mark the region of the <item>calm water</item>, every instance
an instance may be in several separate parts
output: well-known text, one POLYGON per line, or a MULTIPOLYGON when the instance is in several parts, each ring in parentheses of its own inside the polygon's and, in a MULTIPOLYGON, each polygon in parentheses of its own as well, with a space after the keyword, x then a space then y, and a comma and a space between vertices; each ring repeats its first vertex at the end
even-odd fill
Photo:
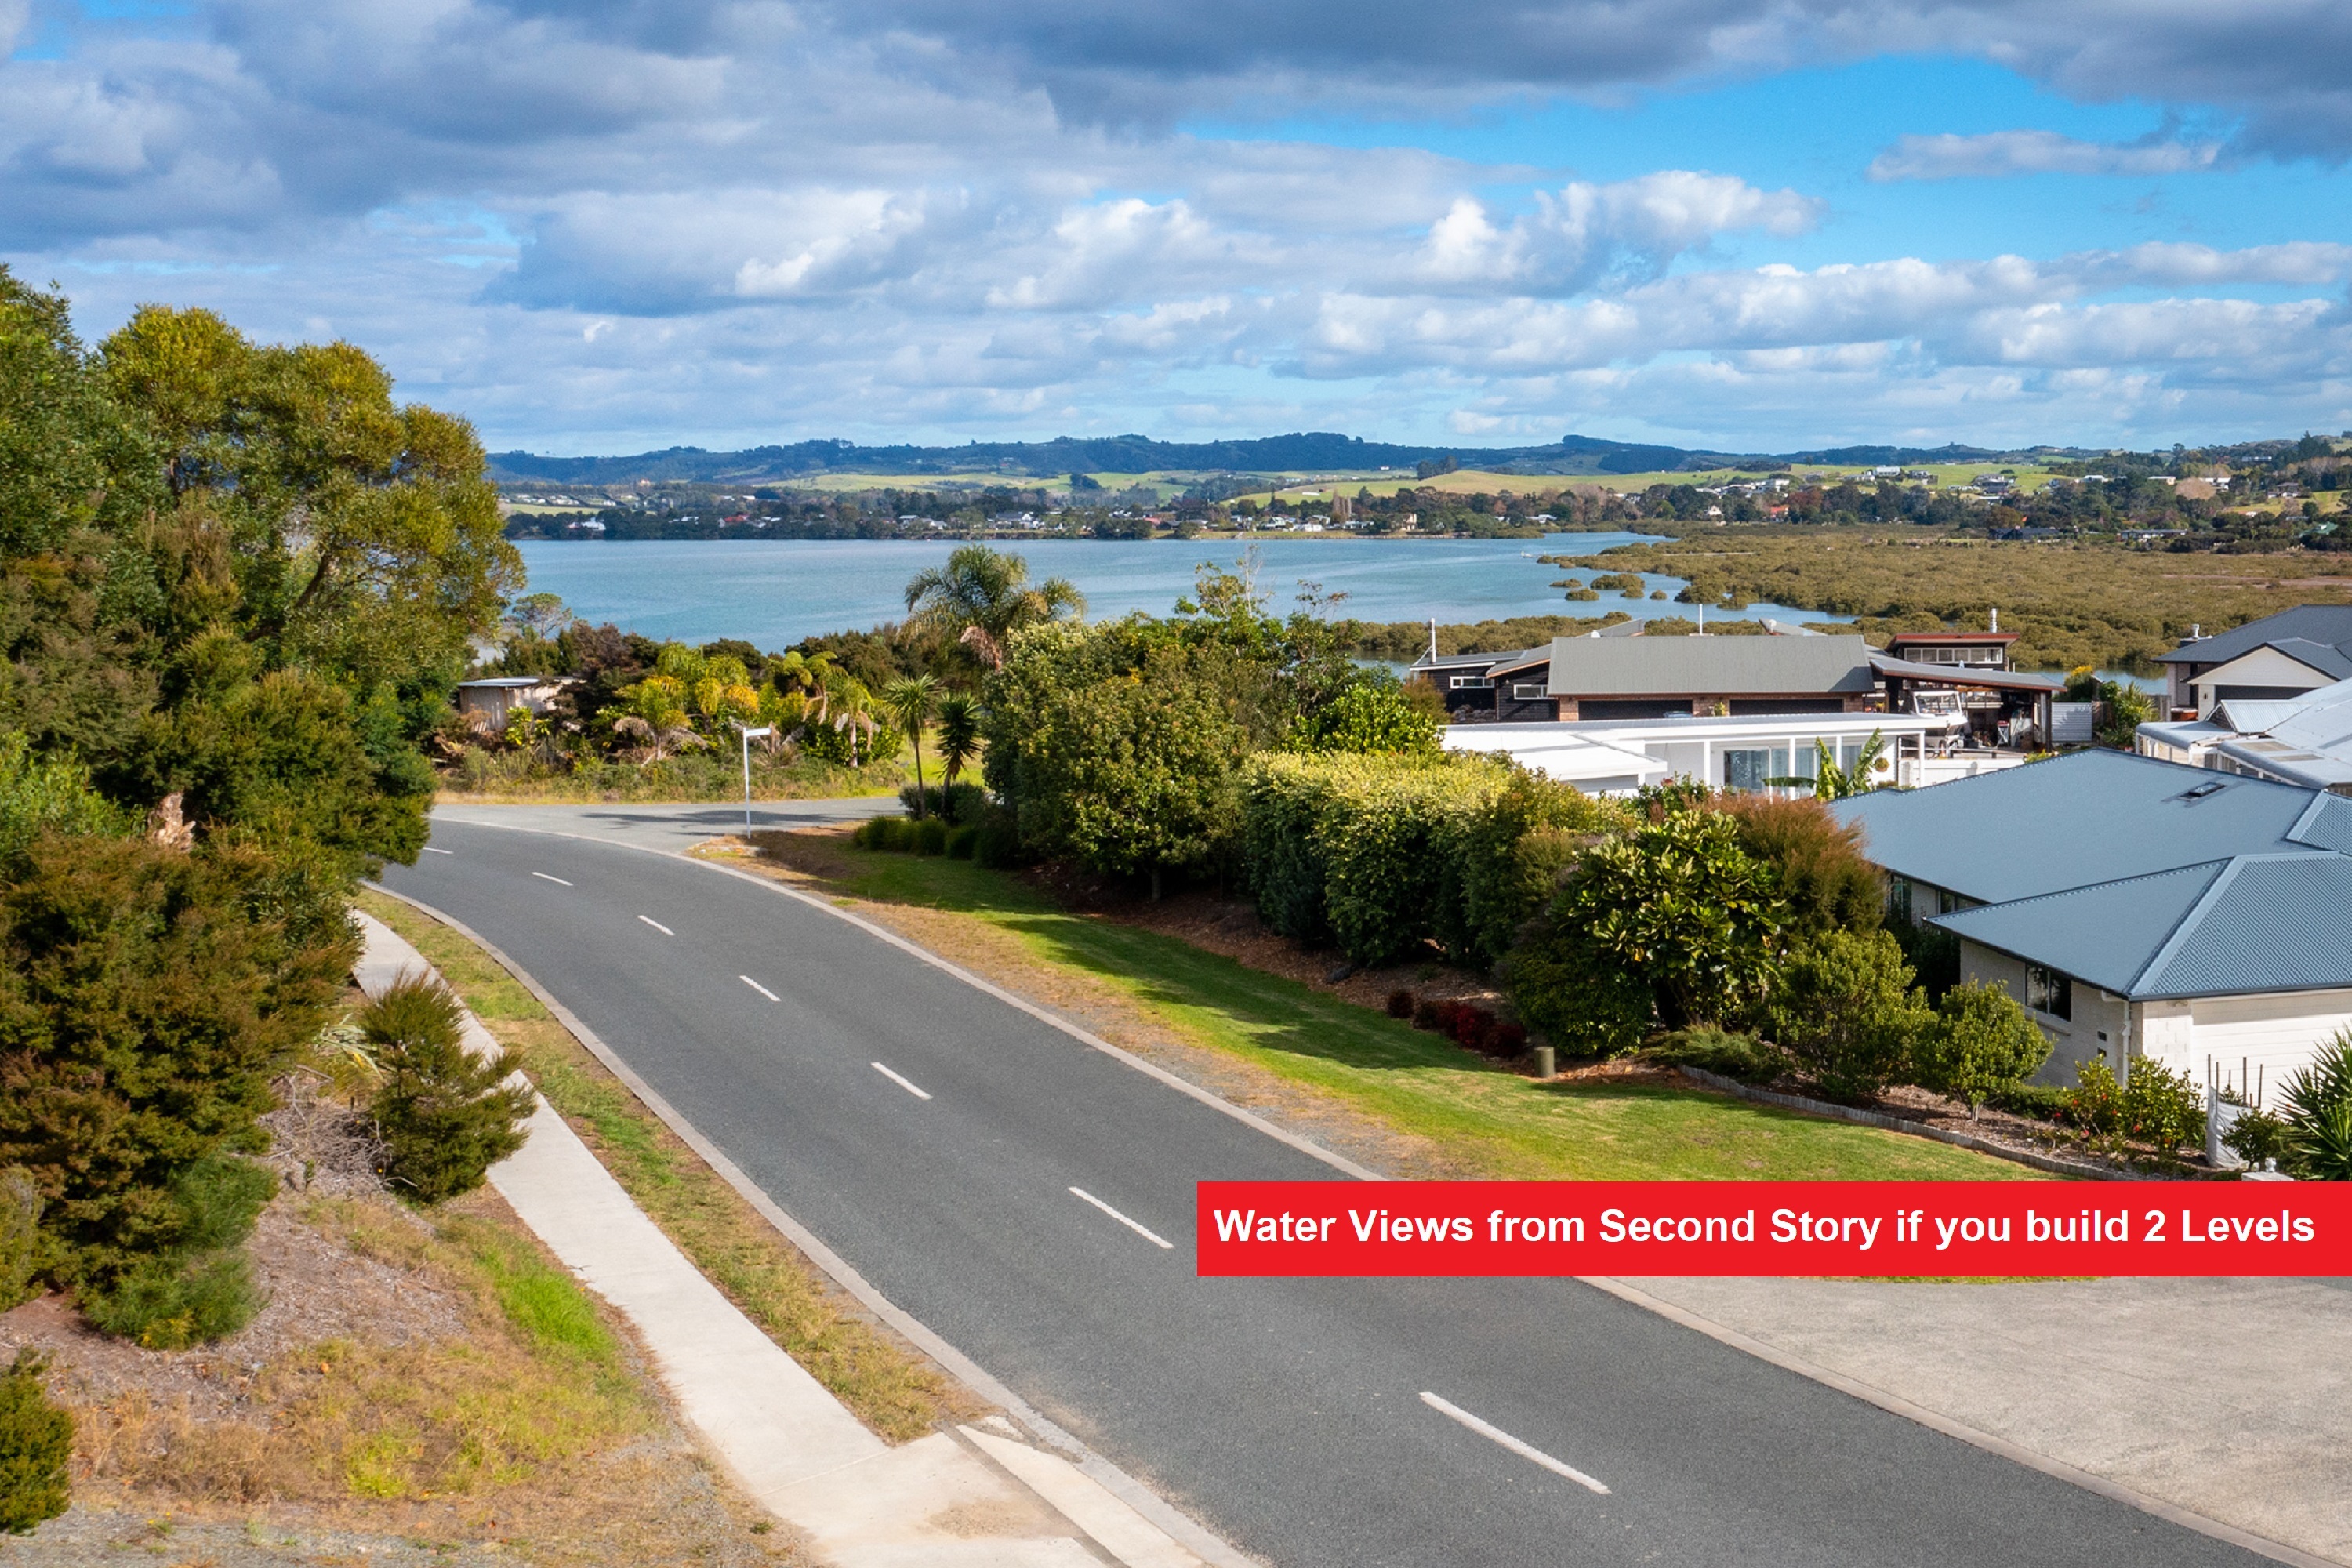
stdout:
MULTIPOLYGON (((576 615, 654 637, 698 643, 729 636, 773 650, 818 633, 865 627, 904 617, 906 584, 917 572, 944 563, 953 545, 944 542, 746 541, 520 542, 532 590, 556 592, 576 615)), ((1666 590, 1664 602, 1604 593, 1599 601, 1570 603, 1550 584, 1566 576, 1587 580, 1592 571, 1566 572, 1531 558, 1538 553, 1591 553, 1646 538, 1632 533, 1559 534, 1543 541, 1381 541, 1291 538, 1260 541, 1260 582, 1278 613, 1292 607, 1303 580, 1346 595, 1335 614, 1379 622, 1436 619, 1449 623, 1556 614, 1599 617, 1616 608, 1641 618, 1692 615, 1691 607, 1670 602, 1682 579, 1645 574, 1646 588, 1666 590)), ((1086 595, 1089 618, 1115 617, 1134 610, 1167 616, 1204 560, 1232 568, 1239 548, 1229 541, 1047 541, 999 546, 1025 556, 1034 579, 1066 575, 1086 595)), ((1740 614, 1807 620, 1846 618, 1758 604, 1740 614)))

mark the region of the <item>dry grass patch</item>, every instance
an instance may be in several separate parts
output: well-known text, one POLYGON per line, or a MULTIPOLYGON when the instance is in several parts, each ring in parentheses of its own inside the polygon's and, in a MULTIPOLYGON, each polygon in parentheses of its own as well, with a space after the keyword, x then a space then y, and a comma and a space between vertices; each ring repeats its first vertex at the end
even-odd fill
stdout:
POLYGON ((270 1561, 363 1561, 391 1542, 554 1563, 766 1563, 797 1549, 713 1471, 668 1411, 624 1329, 538 1246, 494 1193, 480 1192, 422 1215, 384 1198, 320 1198, 287 1192, 276 1201, 254 1246, 271 1306, 251 1329, 225 1342, 181 1352, 154 1352, 97 1335, 55 1297, 0 1317, 0 1343, 36 1343, 55 1357, 54 1391, 77 1417, 73 1510, 29 1544, 77 1563, 89 1538, 119 1536, 124 1519, 176 1521, 154 1540, 205 1559, 195 1543, 236 1529, 256 1542, 335 1536, 335 1550, 271 1556, 270 1561))
POLYGON ((443 973, 500 1042, 518 1050, 528 1074, 638 1205, 720 1290, 873 1430, 894 1444, 921 1436, 945 1422, 971 1420, 990 1409, 829 1284, 755 1209, 650 1112, 516 980, 474 943, 407 905, 369 891, 360 897, 362 907, 410 941, 443 973))

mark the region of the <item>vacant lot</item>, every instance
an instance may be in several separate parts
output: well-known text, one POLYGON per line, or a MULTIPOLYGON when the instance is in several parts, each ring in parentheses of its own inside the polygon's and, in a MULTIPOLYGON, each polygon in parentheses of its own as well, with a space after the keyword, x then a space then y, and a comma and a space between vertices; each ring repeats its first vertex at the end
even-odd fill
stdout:
MULTIPOLYGON (((963 862, 857 850, 832 832, 756 834, 765 866, 852 900, 865 912, 1013 990, 1079 1017, 1108 1038, 1289 1123, 1370 1165, 1399 1175, 1551 1179, 2008 1179, 2034 1173, 1964 1150, 1690 1090, 1648 1076, 1606 1075, 1545 1084, 1506 1071, 1324 987, 1240 962, 1163 932, 1105 916, 1073 912, 1024 879, 963 862)), ((1432 969, 1428 983, 1460 991, 1465 980, 1432 969)))

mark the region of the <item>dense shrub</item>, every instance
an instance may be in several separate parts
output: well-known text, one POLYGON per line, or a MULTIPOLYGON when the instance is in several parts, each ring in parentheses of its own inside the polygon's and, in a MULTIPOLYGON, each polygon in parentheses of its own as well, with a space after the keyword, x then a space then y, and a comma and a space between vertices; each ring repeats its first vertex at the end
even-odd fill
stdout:
POLYGON ((1185 641, 1178 628, 1121 621, 1100 626, 1040 626, 1014 636, 1008 662, 987 680, 985 776, 990 788, 1013 811, 1023 847, 1045 858, 1066 858, 1098 873, 1124 876, 1209 867, 1228 852, 1238 816, 1239 768, 1257 742, 1248 721, 1253 689, 1265 683, 1264 666, 1217 641, 1185 641))
POLYGON ((1395 1019, 1408 1020, 1413 1017, 1415 1009, 1414 997, 1409 990, 1400 989, 1391 992, 1386 1001, 1386 1010, 1389 1016, 1395 1019))
POLYGON ((0 1163, 27 1170, 42 1194, 43 1271, 54 1281, 103 1294, 131 1270, 149 1281, 205 1252, 236 1244, 258 1203, 231 1154, 260 1146, 257 1117, 271 1106, 270 1079, 323 1023, 325 1006, 357 952, 331 876, 289 857, 270 857, 222 841, 189 856, 137 840, 42 838, 30 848, 24 875, 0 890, 0 1163))
POLYGON ((2075 1085, 2063 1091, 2063 1120, 2095 1138, 2107 1138, 2119 1132, 2123 1120, 2123 1089, 2103 1057, 2078 1064, 2075 1085))
POLYGON ((386 1151, 386 1176, 420 1203, 438 1203, 479 1186, 488 1167, 520 1147, 526 1136, 519 1126, 534 1110, 534 1097, 528 1086, 504 1084, 517 1065, 510 1050, 479 1058, 465 1048, 459 1005, 444 987, 420 976, 406 976, 382 994, 360 1015, 359 1025, 373 1048, 383 1078, 370 1106, 386 1151))
POLYGON ((1435 753, 1438 749, 1439 719, 1415 706, 1396 677, 1384 670, 1368 671, 1297 721, 1293 741, 1301 751, 1365 753, 1435 753))
POLYGON ((1654 1020, 1672 1029, 1697 1022, 1730 1023, 1745 1016, 1761 997, 1773 971, 1787 914, 1773 868, 1747 853, 1737 819, 1722 812, 1666 805, 1654 817, 1586 848, 1542 921, 1509 963, 1509 980, 1518 1012, 1562 1045, 1599 1051, 1637 1046, 1654 1020))
MULTIPOLYGON (((948 784, 926 784, 919 793, 924 816, 940 817, 953 826, 976 823, 988 805, 987 792, 978 784, 960 782, 948 784)), ((919 795, 917 786, 911 784, 901 787, 898 797, 910 815, 916 813, 919 795)))
POLYGON ((976 865, 985 868, 1010 868, 1024 864, 1026 859, 1013 813, 1001 807, 991 807, 982 816, 971 847, 971 858, 976 865))
POLYGON ((29 1172, 16 1167, 0 1172, 0 1313, 26 1300, 38 1268, 41 1248, 38 1224, 43 1205, 39 1191, 29 1172))
POLYGON ((1717 803, 1739 820, 1743 846, 1758 859, 1777 868, 1779 891, 1789 906, 1788 926, 1793 939, 1803 940, 1835 929, 1859 932, 1876 930, 1883 921, 1886 895, 1883 876, 1864 854, 1860 826, 1840 823, 1819 800, 1809 797, 1786 798, 1764 794, 1746 794, 1717 797, 1717 803))
POLYGON ((947 852, 950 829, 948 824, 937 817, 927 817, 915 823, 909 847, 914 854, 920 856, 944 856, 947 852))
POLYGON ((1433 936, 1453 961, 1484 967, 1502 959, 1557 890, 1560 877, 1596 834, 1630 825, 1630 815, 1618 803, 1588 795, 1536 773, 1513 770, 1497 792, 1467 811, 1450 813, 1441 821, 1433 847, 1439 858, 1439 882, 1433 936))
POLYGON ((954 827, 948 835, 946 842, 947 858, 970 860, 974 858, 976 847, 983 830, 979 826, 967 824, 954 827))
POLYGON ((2250 1166, 2265 1169, 2272 1162, 2291 1163, 2294 1130, 2286 1121, 2262 1110, 2250 1107, 2242 1109, 2222 1137, 2223 1145, 2250 1166))
POLYGON ((42 1381, 48 1363, 28 1347, 20 1349, 7 1370, 0 1374, 0 1532, 26 1535, 44 1521, 65 1512, 68 1505, 68 1469, 75 1427, 72 1416, 47 1398, 42 1381))
POLYGON ((2120 1103, 2122 1131, 2167 1153, 2183 1144, 2202 1144, 2205 1117, 2202 1099, 2185 1071, 2176 1071, 2151 1058, 2137 1056, 2132 1059, 2120 1103))
POLYGON ((1277 932, 1306 942, 1332 937, 1355 963, 1387 963, 1434 940, 1457 962, 1485 965, 1500 957, 1552 892, 1556 875, 1591 831, 1622 817, 1616 808, 1484 757, 1423 758, 1270 753, 1254 760, 1246 773, 1242 851, 1262 919, 1277 932))
POLYGON ((1804 1072, 1832 1098, 1853 1099, 1870 1096, 1904 1075, 1918 1040, 1934 1026, 1923 995, 1910 987, 1912 974, 1895 939, 1881 930, 1861 934, 1832 928, 1795 951, 1785 963, 1768 1010, 1778 1041, 1791 1052, 1804 1072))
POLYGON ((1972 1110, 2037 1070, 2049 1057, 2051 1043, 2004 987, 1971 984, 1950 988, 1937 1005, 1935 1022, 1920 1034, 1915 1066, 1916 1082, 1962 1100, 1972 1110))
POLYGON ((1767 1083, 1781 1076, 1790 1065, 1787 1054, 1776 1046, 1748 1033, 1727 1031, 1706 1025, 1669 1033, 1643 1052, 1643 1058, 1667 1065, 1688 1066, 1745 1082, 1767 1083))

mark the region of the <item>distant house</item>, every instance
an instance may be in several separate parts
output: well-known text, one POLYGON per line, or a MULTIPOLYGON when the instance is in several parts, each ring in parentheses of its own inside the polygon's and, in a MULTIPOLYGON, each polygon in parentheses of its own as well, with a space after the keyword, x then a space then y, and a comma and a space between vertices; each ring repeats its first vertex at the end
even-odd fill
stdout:
POLYGON ((2352 795, 2352 679, 2285 699, 2229 699, 2216 703, 2206 719, 2140 724, 2133 748, 2145 756, 2352 795))
POLYGON ((2168 714, 2209 718, 2216 703, 2234 700, 2287 700, 2352 676, 2352 606, 2307 605, 2291 608, 2209 637, 2192 637, 2158 659, 2170 673, 2168 714))
POLYGON ((1727 717, 1678 716, 1616 721, 1479 723, 1449 727, 1443 734, 1444 749, 1507 756, 1520 765, 1591 794, 1622 794, 1679 777, 1737 792, 1809 793, 1822 747, 1843 769, 1858 770, 1874 735, 1881 742, 1879 758, 1867 771, 1874 784, 1916 787, 2024 762, 2020 754, 1951 753, 1945 745, 1946 727, 1931 717, 1843 712, 1727 717), (1783 778, 1807 781, 1794 785, 1774 783, 1783 778))
POLYGON ((2071 1083, 2077 1065, 2103 1054, 2122 1077, 2135 1058, 2159 1060, 2200 1083, 2239 1080, 2242 1062, 2275 1086, 2352 1019, 2352 802, 2326 793, 2098 749, 1915 792, 1874 792, 1832 808, 1864 832, 1867 856, 1889 875, 1891 905, 1959 939, 1962 978, 2004 985, 2054 1042, 2042 1082, 2071 1083))
POLYGON ((2021 634, 1997 631, 1939 631, 1891 633, 1884 651, 1889 658, 1920 664, 1957 666, 1969 670, 2007 670, 2010 667, 2010 652, 2021 634))
POLYGON ((1856 635, 1826 637, 1658 637, 1555 638, 1544 665, 1544 694, 1559 721, 1648 719, 1719 711, 1734 716, 1865 711, 1875 706, 1879 692, 1866 641, 1856 635))
POLYGON ((546 713, 564 687, 573 683, 574 678, 522 676, 487 678, 458 682, 457 689, 459 716, 477 728, 503 729, 512 710, 522 708, 535 713, 546 713))

